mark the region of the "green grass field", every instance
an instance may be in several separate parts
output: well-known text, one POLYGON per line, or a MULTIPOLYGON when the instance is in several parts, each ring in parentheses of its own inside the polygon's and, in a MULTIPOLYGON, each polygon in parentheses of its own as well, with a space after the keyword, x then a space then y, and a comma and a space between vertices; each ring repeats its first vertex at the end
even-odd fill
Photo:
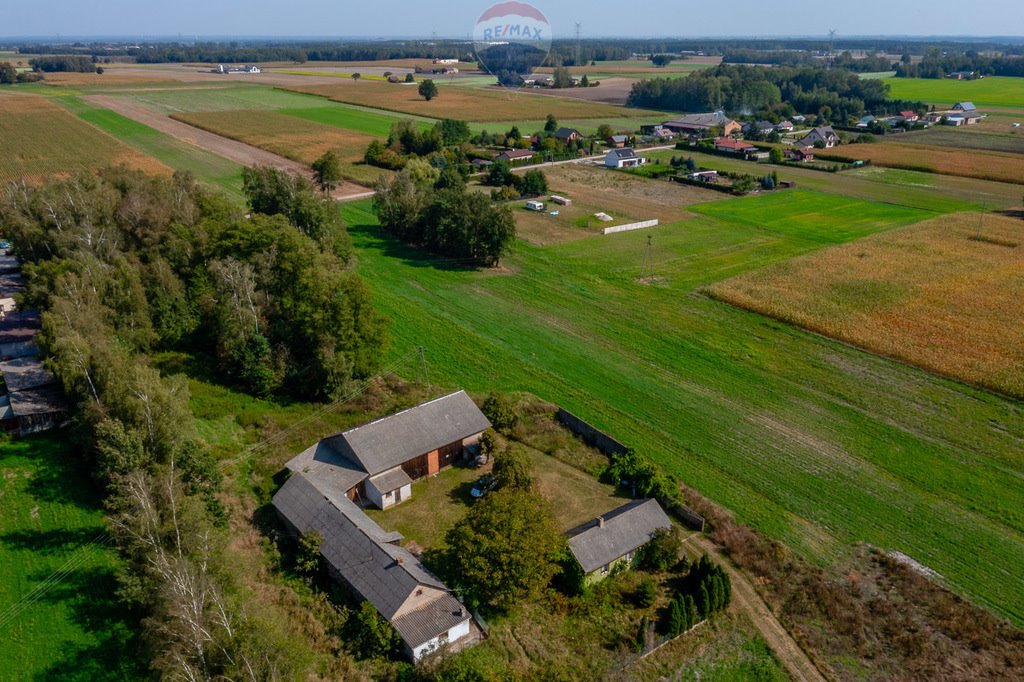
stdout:
POLYGON ((121 680, 139 678, 133 627, 113 598, 117 557, 108 546, 99 496, 81 461, 71 451, 66 433, 14 441, 0 440, 0 600, 0 659, 5 680, 121 680))
POLYGON ((174 169, 193 173, 200 181, 219 189, 236 199, 242 199, 241 184, 241 165, 193 145, 189 145, 161 132, 107 109, 93 106, 75 97, 65 97, 60 100, 72 113, 129 145, 161 161, 174 169))
POLYGON ((529 391, 577 413, 650 456, 755 527, 815 561, 830 565, 858 541, 902 551, 940 573, 955 589, 1019 624, 1024 623, 1024 575, 991 567, 1014 567, 1024 555, 1024 504, 1018 483, 1023 470, 1024 409, 1021 405, 708 299, 699 289, 715 281, 835 243, 920 221, 933 212, 807 192, 792 192, 719 202, 697 209, 697 217, 651 231, 587 239, 542 249, 520 242, 503 273, 468 271, 446 266, 377 233, 368 202, 344 206, 343 211, 379 307, 392 319, 392 355, 397 357, 424 345, 433 380, 471 390, 529 391), (653 236, 654 284, 637 284, 648 235, 653 236))
POLYGON ((884 80, 890 87, 890 95, 895 98, 914 100, 950 106, 956 102, 970 100, 980 107, 996 107, 1016 109, 1024 109, 1024 78, 1004 77, 989 77, 983 79, 968 81, 962 81, 941 79, 914 79, 892 78, 884 80))

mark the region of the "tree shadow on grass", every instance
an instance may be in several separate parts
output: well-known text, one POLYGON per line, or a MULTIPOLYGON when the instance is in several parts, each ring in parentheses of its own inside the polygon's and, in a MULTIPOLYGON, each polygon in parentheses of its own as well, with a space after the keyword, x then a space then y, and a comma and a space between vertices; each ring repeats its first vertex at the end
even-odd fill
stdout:
POLYGON ((364 242, 366 247, 377 250, 387 257, 399 260, 405 265, 422 268, 428 268, 441 271, 464 272, 472 272, 479 269, 480 264, 467 261, 463 258, 448 258, 427 252, 400 241, 384 232, 379 226, 359 225, 350 225, 347 230, 353 235, 358 235, 364 242))
POLYGON ((116 596, 118 585, 116 576, 111 568, 98 567, 72 571, 42 596, 41 601, 57 604, 69 609, 71 619, 88 635, 91 641, 66 644, 58 660, 35 676, 37 680, 65 682, 107 681, 143 679, 150 676, 147 660, 140 635, 140 615, 120 603, 116 596))
POLYGON ((57 553, 67 554, 85 545, 95 542, 102 542, 106 534, 102 528, 97 527, 72 529, 56 529, 44 531, 35 531, 31 530, 15 531, 0 535, 0 547, 11 550, 26 550, 36 554, 49 555, 57 553))
POLYGON ((88 464, 71 442, 71 434, 67 429, 47 434, 28 437, 14 442, 11 447, 18 448, 18 455, 27 459, 32 463, 32 471, 26 487, 26 492, 39 501, 69 504, 85 509, 101 509, 100 493, 89 473, 88 464))

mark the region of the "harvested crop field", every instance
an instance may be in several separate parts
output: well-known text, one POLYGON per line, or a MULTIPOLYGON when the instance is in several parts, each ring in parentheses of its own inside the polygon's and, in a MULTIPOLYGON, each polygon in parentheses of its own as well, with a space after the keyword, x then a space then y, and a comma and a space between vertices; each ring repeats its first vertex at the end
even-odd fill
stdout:
POLYGON ((171 169, 162 163, 120 142, 116 139, 79 119, 43 96, 16 94, 0 94, 0 182, 12 181, 24 177, 35 180, 80 170, 88 170, 110 165, 122 164, 151 173, 170 173, 171 169))
POLYGON ((926 130, 896 135, 887 135, 877 139, 884 143, 908 144, 1002 152, 1024 153, 1024 134, 1018 134, 1006 123, 996 123, 987 121, 979 125, 957 127, 939 126, 926 130))
POLYGON ((924 170, 937 173, 1019 184, 1024 184, 1024 155, 1004 152, 974 151, 944 147, 898 143, 847 145, 833 150, 820 150, 815 153, 817 157, 823 159, 841 159, 848 158, 868 160, 877 165, 912 170, 924 170))
POLYGON ((322 96, 335 101, 436 118, 452 118, 470 121, 543 120, 550 113, 561 119, 611 118, 623 116, 637 116, 650 113, 660 120, 663 114, 571 99, 544 97, 528 93, 507 91, 497 88, 458 87, 439 83, 440 94, 429 102, 425 101, 411 85, 352 81, 325 85, 289 88, 295 91, 322 96))
POLYGON ((140 69, 113 69, 108 67, 104 74, 90 73, 62 72, 45 74, 45 85, 60 86, 72 86, 76 87, 85 86, 93 87, 114 86, 159 84, 173 83, 175 80, 156 74, 150 74, 140 69))
POLYGON ((285 157, 309 165, 327 151, 334 150, 345 164, 343 171, 347 179, 359 182, 371 182, 383 171, 363 165, 352 166, 361 160, 367 147, 374 138, 368 135, 321 124, 272 111, 240 110, 175 114, 171 118, 196 127, 285 157))
POLYGON ((711 295, 736 305, 765 314, 958 379, 1018 397, 1024 397, 1024 329, 1011 321, 1024 319, 1024 221, 1014 217, 963 213, 935 218, 894 232, 877 235, 751 272, 709 287, 711 295))

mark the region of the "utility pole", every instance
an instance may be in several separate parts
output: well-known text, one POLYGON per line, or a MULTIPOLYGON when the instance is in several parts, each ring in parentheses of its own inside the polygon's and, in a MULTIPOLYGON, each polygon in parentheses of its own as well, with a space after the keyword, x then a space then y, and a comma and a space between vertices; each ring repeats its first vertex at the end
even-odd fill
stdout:
POLYGON ((427 387, 428 394, 430 390, 430 383, 427 362, 425 354, 425 348, 420 345, 417 349, 418 362, 417 365, 417 382, 427 387), (420 374, 422 371, 423 381, 420 383, 420 374))
POLYGON ((575 22, 576 38, 576 45, 575 64, 577 68, 581 67, 581 42, 582 24, 579 22, 575 22))
POLYGON ((652 235, 647 235, 647 242, 643 259, 641 273, 641 280, 652 278, 654 274, 652 235))
POLYGON ((828 68, 831 69, 833 65, 834 57, 834 40, 836 33, 836 29, 829 29, 829 46, 827 58, 828 68))

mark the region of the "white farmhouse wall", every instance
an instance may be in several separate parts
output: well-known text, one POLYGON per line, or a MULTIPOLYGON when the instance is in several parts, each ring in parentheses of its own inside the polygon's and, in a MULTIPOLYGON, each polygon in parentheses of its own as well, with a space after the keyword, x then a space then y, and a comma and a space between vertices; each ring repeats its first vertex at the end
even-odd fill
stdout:
POLYGON ((430 654, 447 644, 453 643, 470 634, 470 627, 469 618, 450 629, 447 634, 447 638, 437 637, 421 645, 413 650, 413 660, 417 661, 430 654))

